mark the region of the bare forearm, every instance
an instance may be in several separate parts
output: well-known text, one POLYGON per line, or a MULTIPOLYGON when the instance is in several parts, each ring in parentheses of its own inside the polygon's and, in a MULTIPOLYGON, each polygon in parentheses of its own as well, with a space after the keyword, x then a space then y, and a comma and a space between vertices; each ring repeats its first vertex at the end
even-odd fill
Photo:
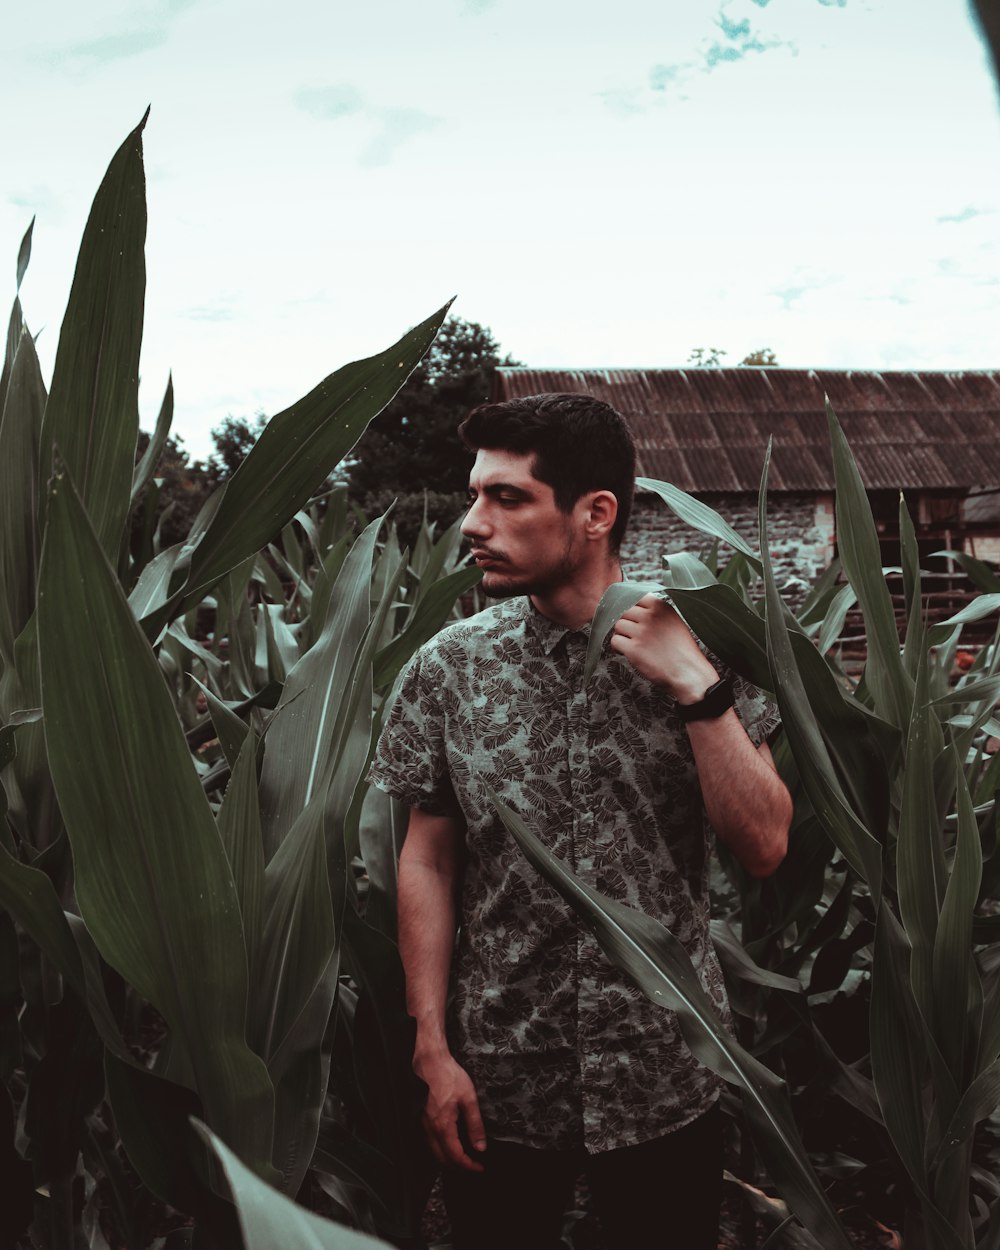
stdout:
POLYGON ((687 730, 694 754, 705 807, 711 824, 719 837, 753 876, 767 876, 775 870, 785 855, 793 806, 787 789, 775 769, 766 747, 759 749, 754 746, 733 710, 729 710, 720 718, 689 722, 687 730))
POLYGON ((400 861, 398 888, 398 910, 399 948, 405 974, 408 1011, 417 1022, 417 1049, 446 1049, 445 1014, 449 974, 455 935, 455 878, 447 869, 430 865, 407 855, 405 845, 400 861))

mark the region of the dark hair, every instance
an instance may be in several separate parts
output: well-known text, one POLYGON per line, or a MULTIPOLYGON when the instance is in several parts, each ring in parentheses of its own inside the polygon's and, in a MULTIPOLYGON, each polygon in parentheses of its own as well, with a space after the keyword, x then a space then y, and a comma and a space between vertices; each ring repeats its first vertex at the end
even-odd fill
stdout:
POLYGON ((590 491, 608 490, 616 496, 619 511, 610 535, 611 550, 619 551, 632 507, 635 471, 635 446, 625 419, 609 404, 583 393, 546 393, 483 404, 472 410, 458 428, 461 439, 470 450, 488 449, 534 454, 533 476, 553 487, 557 507, 569 513, 579 498, 590 491))

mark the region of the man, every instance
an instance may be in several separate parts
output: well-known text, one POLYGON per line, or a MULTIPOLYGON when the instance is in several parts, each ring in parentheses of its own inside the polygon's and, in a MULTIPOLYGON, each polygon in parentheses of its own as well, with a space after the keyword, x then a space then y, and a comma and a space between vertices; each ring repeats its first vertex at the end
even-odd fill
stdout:
POLYGON ((664 599, 648 594, 616 624, 587 687, 582 676, 591 620, 603 591, 623 577, 618 554, 631 506, 636 454, 626 424, 612 408, 588 396, 551 394, 480 406, 459 431, 475 456, 463 529, 495 606, 444 630, 413 658, 379 745, 371 779, 411 807, 399 871, 399 935, 410 1011, 417 1023, 414 1070, 428 1087, 424 1124, 432 1150, 442 1166, 455 1250, 555 1250, 575 1177, 585 1170, 609 1248, 715 1250, 721 1187, 720 1081, 689 1054, 672 1014, 650 1003, 609 961, 557 893, 539 878, 510 839, 485 792, 488 783, 588 885, 662 920, 683 944, 715 1002, 725 1011, 723 983, 708 934, 705 819, 751 873, 768 875, 784 856, 792 805, 765 743, 777 719, 762 693, 720 671, 664 599))

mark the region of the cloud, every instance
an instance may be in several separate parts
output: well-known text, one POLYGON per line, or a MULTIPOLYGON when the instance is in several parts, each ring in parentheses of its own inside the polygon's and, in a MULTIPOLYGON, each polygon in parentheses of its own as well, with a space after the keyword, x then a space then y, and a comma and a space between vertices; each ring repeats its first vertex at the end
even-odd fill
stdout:
POLYGON ((60 202, 57 196, 50 188, 41 185, 37 185, 31 188, 9 193, 5 198, 7 203, 17 208, 46 219, 50 223, 57 220, 60 202))
POLYGON ((623 88, 605 91, 598 94, 610 111, 622 117, 629 117, 638 115, 646 112, 646 107, 641 90, 623 88))
POLYGON ((991 215, 994 210, 978 208, 972 205, 968 205, 957 213, 940 215, 935 218, 936 223, 963 223, 978 217, 991 215))
POLYGON ((794 49, 794 45, 787 41, 779 39, 763 40, 760 35, 752 31, 749 16, 737 21, 727 15, 724 9, 720 9, 717 24, 722 33, 724 41, 715 40, 708 48, 704 55, 704 67, 706 72, 713 70, 720 64, 738 62, 751 53, 762 53, 776 48, 785 47, 794 49))
POLYGON ((159 11, 150 14, 146 24, 130 29, 116 31, 47 52, 42 59, 50 62, 63 64, 67 61, 75 61, 84 65, 99 65, 140 55, 160 47, 166 43, 172 23, 179 15, 197 4, 199 0, 160 0, 159 11))
POLYGON ((781 300, 784 310, 790 310, 811 288, 805 285, 790 285, 783 288, 772 289, 769 294, 781 300))
POLYGON ((443 124, 443 118, 413 108, 401 107, 380 107, 369 104, 358 89, 348 83, 326 87, 302 87, 295 94, 295 102, 300 108, 323 120, 338 120, 345 117, 355 117, 364 121, 375 129, 359 154, 358 163, 364 167, 377 167, 387 164, 398 150, 410 140, 443 124))
POLYGON ((187 308, 181 311, 180 316, 186 319, 201 322, 226 322, 234 320, 235 313, 230 300, 218 300, 212 302, 187 308))
POLYGON ((395 152, 411 139, 436 128, 442 124, 442 118, 410 108, 391 108, 379 111, 376 115, 380 128, 374 137, 360 154, 359 163, 367 168, 388 164, 395 152))
POLYGON ((344 84, 321 88, 301 88, 295 94, 295 100, 299 107, 315 116, 326 119, 335 119, 356 114, 365 110, 365 103, 363 97, 357 88, 349 84, 344 84))
POLYGON ((497 0, 464 0, 463 13, 471 15, 478 15, 484 13, 495 6, 497 0))
POLYGON ((71 46, 57 53, 56 58, 60 59, 64 57, 101 64, 138 55, 163 45, 166 41, 168 33, 166 26, 158 26, 111 34, 71 46))

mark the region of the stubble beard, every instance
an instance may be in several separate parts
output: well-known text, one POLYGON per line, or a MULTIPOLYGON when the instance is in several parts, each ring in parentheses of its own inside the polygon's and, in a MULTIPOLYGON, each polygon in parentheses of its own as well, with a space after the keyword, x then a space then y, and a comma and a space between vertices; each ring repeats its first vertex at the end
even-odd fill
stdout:
POLYGON ((492 599, 504 599, 522 595, 544 597, 574 581, 576 576, 576 566, 574 558, 575 548, 572 535, 567 535, 561 559, 547 570, 536 574, 529 573, 521 578, 485 571, 480 587, 485 595, 492 599))

